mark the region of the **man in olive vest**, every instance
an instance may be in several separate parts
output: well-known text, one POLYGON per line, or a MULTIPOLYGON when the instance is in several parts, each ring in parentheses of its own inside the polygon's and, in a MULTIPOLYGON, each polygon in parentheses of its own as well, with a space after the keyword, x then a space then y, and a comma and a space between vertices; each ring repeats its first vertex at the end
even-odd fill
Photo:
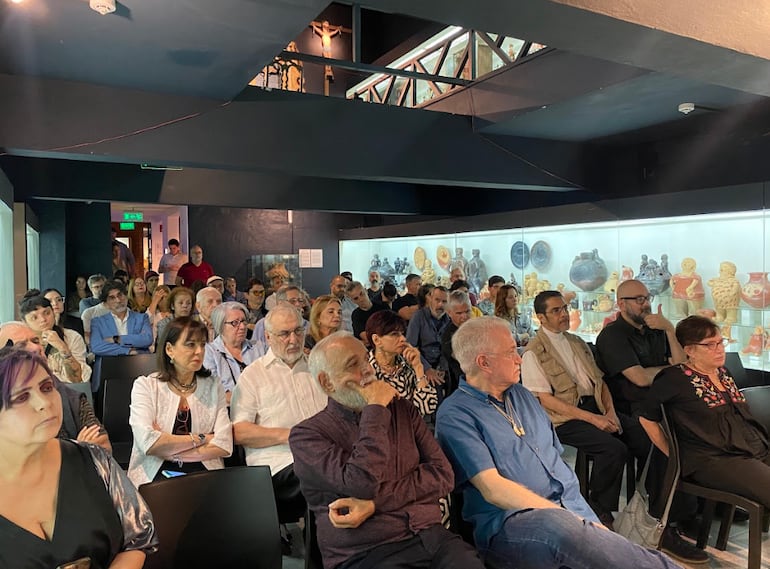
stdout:
POLYGON ((537 295, 533 306, 542 326, 528 345, 522 362, 522 382, 538 399, 549 416, 562 443, 573 446, 589 454, 594 461, 589 483, 589 503, 604 524, 612 529, 612 512, 617 510, 624 466, 629 453, 645 460, 651 443, 637 420, 616 412, 610 392, 603 380, 603 374, 596 364, 589 346, 579 337, 569 333, 569 306, 558 291, 545 291, 537 295))

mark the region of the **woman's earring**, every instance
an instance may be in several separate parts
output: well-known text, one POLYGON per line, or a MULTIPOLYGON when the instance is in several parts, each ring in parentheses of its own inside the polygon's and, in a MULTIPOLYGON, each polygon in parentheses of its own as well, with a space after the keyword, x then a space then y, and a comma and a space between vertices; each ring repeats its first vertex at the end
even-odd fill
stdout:
POLYGON ((174 365, 174 358, 172 357, 171 356, 170 361, 171 365, 174 365))

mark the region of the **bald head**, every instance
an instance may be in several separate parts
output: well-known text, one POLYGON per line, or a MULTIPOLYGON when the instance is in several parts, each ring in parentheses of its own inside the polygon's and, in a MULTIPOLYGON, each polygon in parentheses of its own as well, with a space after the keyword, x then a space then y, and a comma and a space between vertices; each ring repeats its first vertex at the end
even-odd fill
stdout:
POLYGON ((647 287, 641 282, 635 279, 630 279, 619 284, 616 291, 617 299, 618 301, 624 297, 628 297, 645 296, 649 294, 647 287))
POLYGON ((9 342, 13 345, 19 346, 30 352, 37 353, 44 357, 44 349, 38 336, 29 327, 22 323, 16 322, 8 322, 0 326, 0 348, 6 346, 9 342))

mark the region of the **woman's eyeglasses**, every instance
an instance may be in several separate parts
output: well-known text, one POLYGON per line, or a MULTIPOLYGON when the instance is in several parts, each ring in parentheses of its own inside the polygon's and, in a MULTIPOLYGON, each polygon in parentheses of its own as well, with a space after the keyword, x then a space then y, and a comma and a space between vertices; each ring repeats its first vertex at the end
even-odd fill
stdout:
POLYGON ((712 351, 716 351, 720 347, 725 348, 729 343, 729 338, 723 338, 719 341, 702 343, 697 343, 694 345, 705 346, 708 350, 712 351))

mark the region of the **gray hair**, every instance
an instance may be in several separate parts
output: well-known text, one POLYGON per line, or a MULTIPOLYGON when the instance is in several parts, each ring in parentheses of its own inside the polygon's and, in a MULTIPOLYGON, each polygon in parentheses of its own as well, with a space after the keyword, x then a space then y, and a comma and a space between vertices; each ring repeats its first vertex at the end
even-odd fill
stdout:
POLYGON ((348 331, 341 330, 331 334, 324 338, 313 347, 308 358, 308 367, 312 376, 317 379, 321 371, 326 371, 327 373, 330 366, 330 359, 331 349, 336 342, 343 338, 349 337, 353 338, 353 334, 348 331))
POLYGON ((107 277, 102 274, 93 274, 88 277, 87 283, 89 287, 94 284, 98 282, 106 282, 107 278, 107 277))
POLYGON ((302 296, 302 291, 299 286, 289 284, 291 285, 285 285, 279 288, 276 292, 276 301, 286 301, 288 292, 292 290, 297 290, 302 296))
POLYGON ((265 330, 269 333, 274 332, 273 321, 278 315, 290 315, 297 319, 297 325, 299 326, 303 324, 301 315, 298 312, 291 304, 279 304, 270 310, 265 318, 265 330))
POLYGON ((465 291, 456 290, 449 293, 448 306, 471 306, 469 296, 465 291))
POLYGON ((221 335, 222 333, 227 312, 231 310, 238 310, 242 312, 247 322, 249 321, 250 315, 246 308, 241 302, 229 301, 219 305, 212 311, 211 316, 212 324, 217 335, 221 335))
POLYGON ((221 298, 221 293, 216 289, 210 286, 207 286, 200 289, 196 295, 196 303, 202 303, 209 294, 215 293, 221 298))
POLYGON ((486 316, 478 318, 472 318, 462 325, 454 334, 451 342, 453 355, 459 363, 462 370, 468 377, 478 372, 476 361, 477 356, 489 348, 489 336, 491 331, 499 327, 510 333, 509 324, 503 319, 493 316, 486 316))
POLYGON ((352 281, 347 284, 346 289, 346 293, 349 294, 351 293, 359 287, 364 288, 361 282, 357 281, 352 281))

